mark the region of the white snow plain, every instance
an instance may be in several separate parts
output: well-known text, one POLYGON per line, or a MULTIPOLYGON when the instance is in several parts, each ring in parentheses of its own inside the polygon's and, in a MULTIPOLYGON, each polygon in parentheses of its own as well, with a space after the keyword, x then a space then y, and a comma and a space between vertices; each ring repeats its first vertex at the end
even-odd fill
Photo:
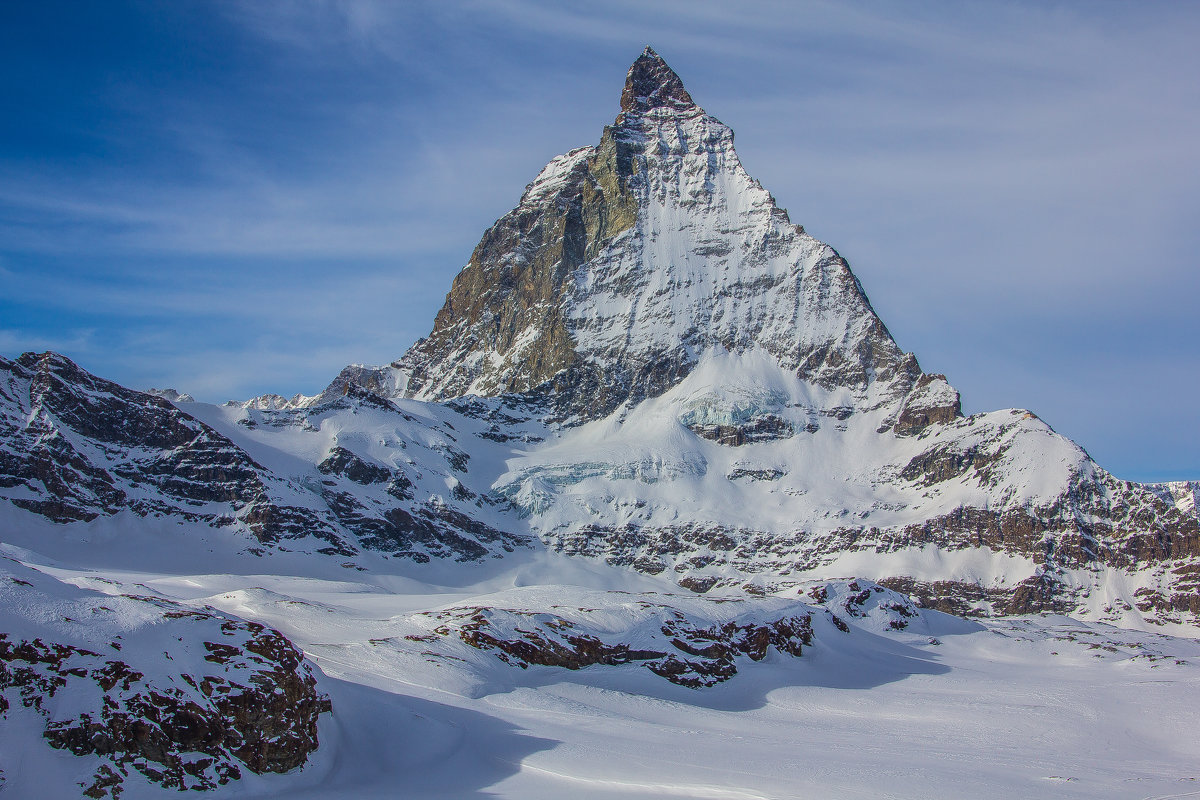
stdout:
MULTIPOLYGON (((742 662, 734 679, 706 690, 677 687, 636 664, 568 669, 534 666, 522 670, 455 641, 453 649, 405 639, 422 612, 461 606, 547 610, 598 609, 598 627, 628 625, 604 608, 649 599, 715 618, 735 612, 660 579, 537 548, 480 564, 410 564, 364 554, 349 566, 299 553, 238 554, 229 533, 162 521, 162 529, 129 536, 120 519, 99 520, 63 537, 63 529, 9 511, 1 520, 0 553, 75 587, 107 593, 157 596, 271 625, 286 634, 320 667, 319 686, 332 697, 334 713, 320 718, 321 746, 307 765, 287 775, 250 776, 213 791, 213 797, 364 798, 661 798, 1162 798, 1200 795, 1200 739, 1193 731, 1200 705, 1200 642, 1052 616, 974 622, 926 611, 907 631, 892 631, 872 617, 847 618, 853 629, 846 635, 818 626, 814 643, 798 659, 772 651, 762 662, 742 662)), ((2 738, 23 767, 9 773, 0 797, 77 798, 80 759, 9 728, 2 738)), ((136 774, 126 782, 125 800, 166 795, 136 774)), ((808 596, 738 600, 753 615, 808 596)))

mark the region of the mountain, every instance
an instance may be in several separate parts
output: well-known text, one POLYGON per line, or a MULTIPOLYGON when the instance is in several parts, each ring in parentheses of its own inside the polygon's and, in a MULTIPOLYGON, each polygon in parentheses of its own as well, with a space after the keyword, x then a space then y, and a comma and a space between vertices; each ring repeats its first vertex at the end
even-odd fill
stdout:
POLYGON ((128 515, 131 524, 153 516, 204 523, 243 534, 249 545, 283 546, 283 542, 333 556, 350 556, 364 546, 426 561, 431 557, 476 559, 524 545, 525 538, 491 527, 490 507, 472 502, 479 494, 463 485, 471 455, 457 446, 449 411, 420 409, 421 418, 402 412, 384 399, 362 391, 351 391, 330 402, 284 412, 237 407, 234 414, 195 402, 181 403, 185 411, 158 395, 136 392, 89 374, 61 355, 27 353, 15 361, 0 358, 0 494, 15 506, 61 523, 87 523, 101 516, 128 515), (384 453, 383 462, 370 457, 372 445, 384 453), (365 460, 342 444, 351 444, 365 453, 365 460), (263 436, 266 431, 286 432, 287 436, 263 436), (341 434, 347 420, 354 431, 341 434))
POLYGON ((430 333, 389 366, 348 365, 321 393, 209 405, 172 389, 128 390, 52 352, 0 360, 0 650, 0 792, 51 797, 151 797, 166 789, 208 789, 226 796, 453 797, 767 796, 877 794, 882 773, 907 797, 1119 797, 1136 780, 1142 794, 1165 796, 1193 777, 1196 641, 1200 612, 1200 483, 1133 484, 1114 477, 1034 414, 1020 408, 963 416, 957 391, 896 344, 844 259, 805 232, 739 164, 730 129, 701 109, 665 62, 648 47, 629 70, 616 119, 593 145, 554 158, 483 237, 454 283, 430 333))
POLYGON ((565 552, 595 556, 654 572, 669 570, 685 585, 705 589, 758 577, 844 570, 884 580, 955 612, 996 613, 1083 609, 1107 619, 1149 618, 1194 622, 1200 609, 1196 565, 1200 542, 1195 510, 1161 491, 1117 480, 1028 410, 1010 410, 963 418, 957 393, 941 375, 925 373, 894 341, 843 258, 796 226, 738 161, 730 129, 700 109, 662 58, 648 47, 628 72, 619 115, 596 144, 553 159, 526 189, 518 206, 489 229, 455 281, 429 335, 388 368, 345 371, 326 393, 354 383, 385 394, 437 401, 468 395, 507 397, 566 425, 547 446, 517 454, 495 485, 546 543, 565 552), (1100 602, 1114 582, 1131 588, 1100 602))
POLYGON ((912 594, 926 605, 966 615, 1061 611, 1119 623, 1194 626, 1200 614, 1200 527, 1185 491, 1119 481, 1031 412, 1015 409, 963 417, 957 391, 896 344, 844 259, 793 223, 736 157, 731 130, 700 108, 661 57, 648 47, 628 72, 617 117, 597 143, 552 159, 509 211, 488 230, 455 280, 431 332, 391 366, 349 366, 318 396, 264 397, 216 408, 171 392, 137 393, 91 375, 62 356, 29 354, 0 362, 0 494, 19 508, 70 526, 105 517, 194 521, 229 533, 251 553, 270 548, 313 553, 357 565, 372 553, 424 563, 434 559, 480 560, 540 546, 664 576, 696 592, 781 594, 817 578, 854 575, 912 594))
POLYGON ((676 74, 648 47, 629 70, 616 122, 605 128, 599 143, 554 158, 526 189, 519 204, 488 230, 454 283, 431 333, 388 369, 368 374, 375 385, 423 400, 516 394, 545 402, 558 420, 579 421, 605 417, 619 407, 662 394, 687 376, 707 353, 761 351, 815 388, 846 391, 846 400, 863 409, 888 408, 888 424, 907 433, 958 417, 958 395, 941 376, 922 374, 915 357, 900 350, 873 309, 844 259, 793 223, 765 189, 745 172, 733 147, 733 131, 695 104, 676 74))

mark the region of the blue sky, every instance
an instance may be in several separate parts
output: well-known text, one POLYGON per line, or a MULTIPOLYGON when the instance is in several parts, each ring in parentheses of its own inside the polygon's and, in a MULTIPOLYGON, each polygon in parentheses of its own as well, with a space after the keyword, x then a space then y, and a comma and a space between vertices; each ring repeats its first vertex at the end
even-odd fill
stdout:
POLYGON ((615 113, 626 68, 648 43, 678 71, 697 102, 735 129, 741 159, 798 222, 846 256, 899 343, 961 390, 966 411, 1027 406, 1121 477, 1133 479, 1200 478, 1200 323, 1198 317, 1200 230, 1200 5, 1184 3, 766 3, 367 2, 174 2, 6 3, 0 14, 0 355, 55 348, 98 374, 138 388, 171 385, 205 400, 317 391, 347 362, 390 362, 427 331, 452 279, 487 226, 516 202, 522 189, 551 156, 596 140, 615 113))

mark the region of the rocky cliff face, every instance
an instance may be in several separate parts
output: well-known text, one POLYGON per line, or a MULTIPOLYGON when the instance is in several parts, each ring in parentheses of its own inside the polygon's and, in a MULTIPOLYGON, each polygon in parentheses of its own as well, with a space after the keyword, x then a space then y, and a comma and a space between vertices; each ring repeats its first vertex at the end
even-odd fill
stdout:
POLYGON ((871 307, 848 265, 833 249, 807 235, 744 170, 733 147, 733 132, 694 103, 678 77, 649 47, 629 70, 616 122, 605 129, 597 146, 580 148, 553 160, 527 188, 518 206, 489 229, 453 285, 431 333, 392 367, 408 375, 407 395, 436 401, 463 395, 526 394, 549 404, 558 418, 577 421, 603 417, 621 405, 656 396, 680 382, 707 352, 764 349, 786 369, 821 387, 851 389, 856 402, 870 408, 889 405, 893 423, 908 433, 958 414, 957 395, 940 376, 923 375, 914 357, 901 351, 871 307))

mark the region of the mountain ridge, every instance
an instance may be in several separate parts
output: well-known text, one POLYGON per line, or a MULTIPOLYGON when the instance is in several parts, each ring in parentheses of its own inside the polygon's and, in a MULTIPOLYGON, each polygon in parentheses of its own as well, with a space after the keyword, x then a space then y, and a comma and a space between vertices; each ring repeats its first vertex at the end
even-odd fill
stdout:
POLYGON ((264 397, 220 407, 133 393, 89 375, 62 357, 28 355, 2 363, 8 386, 0 402, 9 447, 0 456, 0 491, 12 504, 66 524, 124 512, 197 521, 246 536, 250 549, 285 546, 352 561, 372 552, 415 561, 486 559, 537 546, 663 575, 699 593, 785 593, 808 581, 846 572, 913 592, 932 605, 968 615, 1068 611, 1123 624, 1195 625, 1200 618, 1200 527, 1186 491, 1121 482, 1030 412, 1017 409, 962 416, 957 390, 898 347, 843 258, 795 224, 739 162, 730 129, 698 106, 665 61, 649 48, 629 68, 617 117, 595 144, 556 157, 527 185, 516 207, 488 229, 453 285, 430 333, 389 367, 349 366, 316 396, 264 397))

